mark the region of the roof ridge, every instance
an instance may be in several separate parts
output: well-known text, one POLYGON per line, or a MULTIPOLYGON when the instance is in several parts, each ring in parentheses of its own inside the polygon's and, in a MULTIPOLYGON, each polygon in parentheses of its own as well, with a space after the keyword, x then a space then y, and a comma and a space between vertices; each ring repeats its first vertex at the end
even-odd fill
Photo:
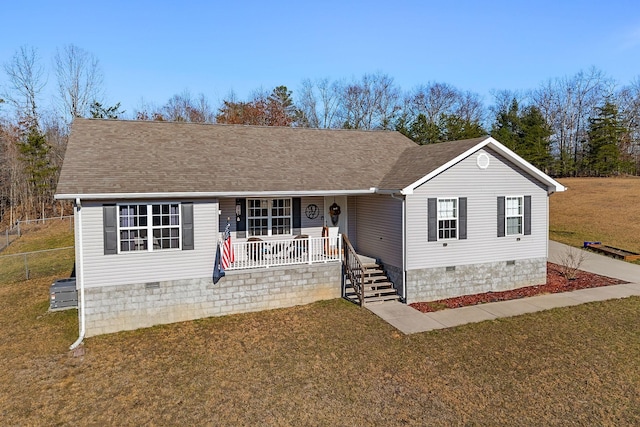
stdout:
POLYGON ((101 122, 139 123, 153 124, 158 125, 162 124, 167 125, 189 125, 230 127, 243 128, 274 129, 280 129, 316 131, 329 131, 334 132, 338 131, 347 132, 363 132, 397 133, 402 134, 398 131, 389 129, 358 129, 336 128, 299 127, 287 126, 254 125, 246 124, 213 123, 209 122, 194 122, 180 121, 158 120, 115 119, 97 118, 88 118, 78 117, 73 120, 101 122))

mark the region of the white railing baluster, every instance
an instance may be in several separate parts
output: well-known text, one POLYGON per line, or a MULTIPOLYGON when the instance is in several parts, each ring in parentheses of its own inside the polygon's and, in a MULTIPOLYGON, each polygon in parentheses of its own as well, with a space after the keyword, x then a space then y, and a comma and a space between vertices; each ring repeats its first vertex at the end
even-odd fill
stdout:
POLYGON ((269 240, 238 242, 232 244, 236 261, 226 270, 234 270, 256 268, 266 268, 283 265, 308 264, 332 262, 341 260, 342 248, 340 234, 337 238, 321 237, 290 239, 269 240))

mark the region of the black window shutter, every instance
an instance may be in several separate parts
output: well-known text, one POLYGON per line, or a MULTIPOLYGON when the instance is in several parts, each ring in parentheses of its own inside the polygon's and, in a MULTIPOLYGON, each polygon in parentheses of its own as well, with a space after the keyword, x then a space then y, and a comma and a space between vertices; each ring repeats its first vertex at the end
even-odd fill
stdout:
POLYGON ((292 233, 294 235, 301 235, 301 198, 292 198, 292 209, 293 223, 292 228, 293 226, 292 233))
POLYGON ((104 241, 104 255, 117 254, 117 246, 118 242, 117 235, 117 205, 103 205, 103 219, 104 241))
POLYGON ((236 198, 236 210, 239 205, 240 209, 240 216, 236 216, 236 238, 246 238, 246 222, 247 206, 245 198, 236 198))
POLYGON ((182 250, 194 250, 194 235, 193 212, 193 203, 181 203, 182 225, 182 250))
POLYGON ((505 198, 506 197, 502 196, 497 198, 497 237, 505 237, 505 198))
POLYGON ((437 225, 437 198, 429 198, 427 202, 428 229, 428 241, 437 241, 438 232, 437 225))
POLYGON ((524 235, 531 235, 531 196, 524 196, 524 235))
POLYGON ((458 226, 459 239, 467 239, 467 197, 462 197, 458 199, 459 206, 459 210, 458 214, 459 218, 459 228, 458 226))

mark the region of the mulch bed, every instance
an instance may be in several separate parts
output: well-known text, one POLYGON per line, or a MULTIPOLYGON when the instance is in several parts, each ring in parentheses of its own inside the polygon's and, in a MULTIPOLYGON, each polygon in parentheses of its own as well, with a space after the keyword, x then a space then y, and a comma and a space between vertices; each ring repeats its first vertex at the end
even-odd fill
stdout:
POLYGON ((566 279, 562 274, 562 266, 552 263, 547 263, 547 280, 546 284, 525 287, 512 290, 497 292, 490 292, 479 294, 463 296, 428 302, 421 302, 410 304, 410 306, 422 312, 432 312, 449 308, 456 308, 491 302, 503 301, 533 296, 542 294, 566 292, 581 289, 598 287, 626 283, 625 281, 611 278, 579 270, 576 272, 575 279, 571 280, 566 279))

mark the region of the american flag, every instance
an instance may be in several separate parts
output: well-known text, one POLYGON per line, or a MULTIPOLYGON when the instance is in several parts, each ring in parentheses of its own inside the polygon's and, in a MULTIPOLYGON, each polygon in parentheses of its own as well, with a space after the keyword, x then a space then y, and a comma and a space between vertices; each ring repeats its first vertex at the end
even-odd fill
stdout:
POLYGON ((235 258, 234 253, 231 242, 230 224, 227 223, 224 233, 224 240, 222 244, 222 255, 221 266, 223 270, 226 270, 231 264, 235 262, 235 258))

